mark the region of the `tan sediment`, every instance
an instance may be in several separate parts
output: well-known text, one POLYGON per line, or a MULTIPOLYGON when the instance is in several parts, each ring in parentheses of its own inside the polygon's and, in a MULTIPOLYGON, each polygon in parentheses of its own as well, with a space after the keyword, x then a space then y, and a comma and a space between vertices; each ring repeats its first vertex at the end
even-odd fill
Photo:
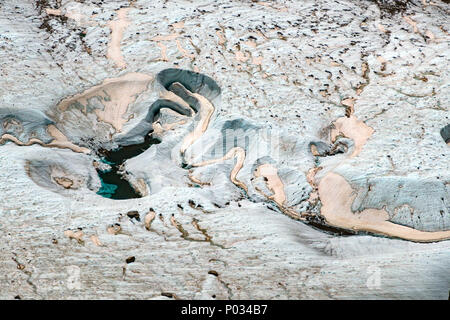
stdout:
MULTIPOLYGON (((171 101, 177 104, 187 110, 190 110, 192 114, 194 112, 188 103, 179 96, 174 93, 170 91, 164 91, 160 93, 160 98, 163 99, 171 101)), ((156 121, 153 125, 154 132, 157 134, 161 134, 165 131, 171 130, 172 129, 176 126, 180 124, 183 124, 187 121, 183 120, 182 120, 175 122, 162 125, 156 121)), ((171 113, 176 116, 180 117, 178 116, 187 117, 174 111, 170 109, 166 109, 165 111, 171 113)))
POLYGON ((182 29, 184 26, 185 22, 184 21, 180 21, 176 23, 173 23, 171 26, 175 29, 182 29))
POLYGON ((113 225, 112 225, 108 227, 107 228, 107 232, 110 234, 115 235, 119 234, 122 230, 121 226, 117 224, 113 225))
POLYGON ((158 122, 154 122, 152 126, 153 128, 153 133, 159 135, 163 133, 164 131, 164 130, 160 123, 158 122))
POLYGON ((265 179, 266 185, 273 195, 266 195, 263 191, 256 187, 254 188, 269 200, 274 201, 277 206, 283 213, 292 218, 298 220, 305 220, 308 214, 300 214, 290 207, 286 206, 286 196, 284 190, 284 185, 278 174, 277 168, 270 164, 263 164, 256 169, 254 173, 255 177, 264 177, 265 179))
POLYGON ((365 73, 366 75, 369 70, 369 67, 367 63, 367 62, 364 61, 362 64, 361 69, 361 73, 363 76, 364 77, 365 73))
POLYGON ((156 216, 156 214, 154 210, 150 209, 148 213, 146 215, 144 221, 144 223, 146 230, 150 230, 151 226, 152 223, 156 216))
POLYGON ((189 238, 189 234, 177 220, 176 220, 174 215, 172 215, 170 219, 171 224, 181 233, 181 237, 185 239, 186 240, 194 240, 189 238))
POLYGON ((380 31, 384 33, 387 33, 388 32, 384 26, 380 24, 377 25, 377 26, 380 31))
MULTIPOLYGON (((337 227, 359 231, 365 231, 388 236, 400 238, 407 240, 421 242, 429 242, 450 239, 450 231, 427 232, 389 222, 389 214, 383 209, 366 209, 360 212, 352 212, 351 207, 353 202, 356 197, 356 192, 352 189, 350 184, 340 175, 330 171, 321 179, 317 188, 319 198, 322 204, 321 210, 321 214, 329 225, 337 227)), ((351 115, 350 117, 339 118, 334 124, 336 129, 332 129, 331 136, 332 141, 335 141, 336 137, 341 134, 353 140, 355 144, 355 149, 353 153, 350 157, 355 157, 360 153, 367 140, 372 134, 374 130, 358 120, 355 116, 351 115)), ((318 167, 308 171, 307 179, 314 189, 315 184, 314 177, 317 171, 322 168, 318 167)), ((310 199, 314 196, 311 194, 310 199)))
POLYGON ((239 187, 243 188, 247 193, 248 189, 247 186, 241 181, 236 178, 237 175, 241 169, 243 165, 245 158, 246 154, 244 149, 240 147, 234 147, 228 151, 226 155, 221 158, 206 161, 191 165, 194 167, 200 167, 223 162, 230 159, 235 158, 237 161, 230 174, 230 179, 232 183, 239 187))
POLYGON ((333 226, 360 231, 365 231, 417 242, 429 242, 450 239, 450 230, 433 232, 420 231, 415 229, 390 222, 388 213, 384 210, 372 209, 366 209, 361 212, 351 212, 351 206, 356 196, 355 192, 347 181, 341 176, 333 172, 329 172, 321 180, 319 184, 319 193, 322 204, 321 211, 321 215, 325 217, 327 223, 333 226))
POLYGON ((288 8, 287 7, 283 7, 279 8, 280 7, 275 7, 272 3, 259 1, 255 3, 257 3, 257 4, 274 9, 280 12, 287 12, 288 10, 288 8))
POLYGON ((419 31, 417 27, 417 22, 416 22, 409 17, 408 16, 404 16, 403 19, 409 24, 413 27, 414 34, 415 33, 419 33, 419 31))
MULTIPOLYGON (((160 98, 162 99, 169 100, 181 106, 186 109, 191 110, 191 108, 189 104, 179 96, 174 93, 171 91, 165 91, 160 93, 160 98)), ((179 115, 178 112, 177 115, 179 115)))
POLYGON ((369 68, 369 63, 368 65, 367 61, 363 61, 361 67, 361 75, 365 80, 365 81, 359 84, 356 88, 356 95, 360 95, 368 84, 369 84, 370 81, 369 76, 370 69, 369 68))
MULTIPOLYGON (((427 0, 422 0, 422 4, 425 6, 431 5, 432 6, 439 6, 439 4, 435 2, 431 1, 427 2, 427 0)), ((443 2, 445 2, 444 0, 443 2)))
POLYGON ((181 43, 178 38, 176 41, 177 47, 177 48, 183 56, 191 60, 195 58, 195 55, 190 53, 182 47, 181 43))
POLYGON ((226 42, 226 40, 222 32, 222 31, 217 30, 216 33, 217 37, 218 35, 219 41, 219 45, 224 46, 224 45, 226 42))
POLYGON ((59 111, 64 111, 72 105, 82 105, 84 113, 87 113, 87 108, 90 99, 97 98, 104 105, 104 110, 94 109, 99 120, 110 124, 115 128, 117 132, 121 131, 122 127, 128 120, 123 117, 127 111, 129 105, 135 101, 138 95, 146 90, 153 77, 140 73, 128 73, 120 77, 107 79, 101 84, 88 89, 83 92, 64 99, 59 103, 57 107, 59 111))
POLYGON ((78 146, 69 141, 54 125, 49 125, 47 128, 48 133, 55 139, 47 144, 42 142, 41 140, 35 138, 31 138, 28 142, 24 143, 15 137, 9 134, 5 134, 1 136, 0 140, 0 144, 7 142, 5 141, 10 141, 20 146, 30 146, 34 144, 38 144, 44 147, 54 147, 64 149, 69 149, 75 152, 88 154, 91 151, 87 148, 78 146))
POLYGON ((166 131, 174 129, 177 125, 182 125, 186 123, 186 120, 181 120, 176 122, 164 124, 162 127, 163 130, 166 131))
POLYGON ((54 177, 53 180, 58 184, 62 186, 66 189, 70 189, 73 185, 73 181, 71 179, 64 177, 54 177))
POLYGON ((255 40, 248 40, 244 42, 243 43, 243 44, 253 48, 256 48, 257 46, 257 44, 255 40))
POLYGON ((112 60, 113 60, 117 67, 122 68, 126 68, 126 63, 122 54, 120 44, 123 37, 123 33, 130 23, 130 22, 127 18, 127 14, 130 8, 122 8, 117 11, 117 20, 109 21, 108 25, 111 30, 111 39, 108 45, 107 57, 112 60))
POLYGON ((101 168, 101 164, 97 161, 95 160, 94 159, 92 163, 94 168, 96 169, 100 169, 101 168))
POLYGON ((354 106, 355 99, 353 98, 347 98, 341 101, 342 106, 343 105, 353 108, 354 106))
POLYGON ((97 246, 103 246, 103 245, 100 241, 98 237, 99 236, 94 235, 93 234, 90 238, 93 243, 97 246))
POLYGON ((381 56, 377 56, 377 58, 378 62, 382 63, 386 63, 387 62, 386 59, 381 56))
POLYGON ((200 115, 200 119, 197 125, 192 132, 189 133, 184 139, 180 149, 180 153, 184 154, 185 151, 207 130, 210 120, 213 114, 215 109, 211 102, 207 99, 201 95, 196 93, 192 93, 186 89, 186 92, 192 97, 196 98, 200 106, 199 111, 200 115))
POLYGON ((83 244, 84 242, 82 239, 82 238, 84 234, 81 230, 74 231, 70 230, 66 230, 65 232, 64 230, 64 235, 70 239, 71 239, 77 240, 78 243, 83 244))
POLYGON ((62 15, 62 13, 61 9, 57 9, 47 8, 45 10, 48 15, 53 15, 58 16, 62 15))
POLYGON ((310 194, 309 199, 308 197, 308 202, 313 204, 317 202, 319 200, 318 187, 317 183, 316 182, 315 177, 318 171, 319 171, 323 168, 321 167, 315 167, 308 170, 306 177, 307 181, 313 189, 313 190, 310 194))
POLYGON ((364 122, 359 120, 353 115, 349 117, 342 117, 337 119, 334 123, 335 129, 331 129, 331 140, 334 142, 339 135, 343 135, 353 140, 355 145, 354 151, 350 157, 355 157, 361 152, 363 147, 366 142, 374 132, 373 128, 367 126, 364 122))
POLYGON ((162 125, 158 122, 154 122, 153 125, 153 134, 160 135, 168 131, 172 130, 178 125, 182 125, 186 123, 186 120, 180 120, 180 121, 169 123, 164 124, 162 125))
POLYGON ((178 223, 173 214, 170 219, 171 224, 174 226, 178 229, 179 229, 180 224, 178 223))
POLYGON ((330 66, 337 67, 343 66, 342 65, 334 61, 331 61, 330 64, 330 66))
POLYGON ((91 151, 87 148, 78 146, 69 141, 65 135, 57 128, 53 125, 48 125, 47 130, 49 133, 54 139, 53 141, 48 144, 44 144, 43 146, 69 149, 75 152, 88 154, 91 151))
POLYGON ((272 191, 273 195, 268 197, 270 199, 276 202, 280 207, 284 206, 286 200, 286 196, 284 190, 284 185, 280 178, 278 174, 277 168, 270 164, 265 164, 258 166, 255 172, 255 177, 265 177, 266 181, 267 188, 272 191))
POLYGON ((252 62, 252 64, 257 65, 262 65, 263 57, 261 56, 257 57, 253 57, 252 62))
POLYGON ((161 41, 171 41, 176 39, 180 35, 177 33, 173 33, 173 34, 162 36, 164 35, 156 36, 149 39, 152 41, 158 42, 161 41))
POLYGON ((320 154, 317 149, 317 147, 313 144, 310 145, 310 150, 313 156, 320 156, 320 154))
POLYGON ((432 41, 436 40, 436 38, 434 34, 429 30, 428 29, 425 33, 426 36, 432 41))
MULTIPOLYGON (((161 51, 161 58, 158 58, 162 61, 167 62, 169 61, 169 59, 167 55, 167 48, 165 44, 164 44, 160 42, 167 41, 172 41, 176 39, 180 36, 180 35, 176 32, 169 35, 161 35, 150 38, 150 41, 154 41, 160 49, 161 51)), ((180 22, 181 23, 176 23, 171 26, 175 29, 177 29, 182 28, 185 24, 180 22)), ((177 44, 178 50, 184 50, 181 46, 177 39, 177 44)))
POLYGON ((381 65, 381 71, 385 71, 387 62, 386 59, 385 59, 381 56, 377 56, 377 60, 381 65))
POLYGON ((35 138, 31 138, 28 142, 24 143, 15 137, 10 134, 5 134, 1 136, 0 140, 0 144, 7 143, 5 142, 10 141, 20 146, 29 146, 35 144, 46 145, 40 140, 35 138))
POLYGON ((200 185, 210 185, 210 183, 208 182, 203 182, 199 179, 193 176, 192 175, 192 170, 190 170, 188 174, 188 178, 194 183, 200 185))
POLYGON ((128 180, 137 193, 142 197, 144 197, 148 195, 148 190, 147 185, 144 179, 140 178, 138 179, 130 179, 128 180))
POLYGON ((317 187, 315 179, 315 175, 318 174, 316 173, 322 169, 322 167, 315 167, 310 169, 309 169, 306 176, 307 181, 313 188, 316 187, 317 187))
POLYGON ((160 57, 161 61, 163 61, 168 62, 169 60, 167 54, 167 47, 163 44, 158 42, 157 45, 160 48, 161 52, 161 59, 160 57))
POLYGON ((246 62, 249 58, 249 57, 245 55, 245 54, 240 51, 236 51, 235 53, 235 57, 237 61, 242 62, 246 62))
POLYGON ((6 131, 10 129, 13 126, 19 126, 21 127, 21 131, 19 132, 23 132, 23 130, 21 122, 15 119, 8 119, 3 122, 3 127, 6 131))
MULTIPOLYGON (((348 117, 354 113, 354 105, 355 99, 353 98, 347 98, 341 101, 341 103, 342 105, 346 106, 346 116, 348 117)), ((357 94, 359 94, 358 92, 357 94)))

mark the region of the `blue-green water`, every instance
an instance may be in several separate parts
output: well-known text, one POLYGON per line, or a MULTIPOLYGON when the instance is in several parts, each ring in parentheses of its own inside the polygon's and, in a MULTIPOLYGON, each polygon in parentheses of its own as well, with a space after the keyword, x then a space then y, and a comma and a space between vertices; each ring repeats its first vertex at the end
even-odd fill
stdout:
POLYGON ((105 182, 104 181, 100 176, 101 183, 101 187, 97 193, 98 194, 104 197, 108 198, 112 198, 113 196, 116 192, 118 188, 118 186, 114 184, 110 184, 105 182))
POLYGON ((111 170, 101 170, 97 169, 97 172, 101 181, 101 187, 98 191, 97 194, 107 198, 119 200, 124 199, 140 198, 141 196, 120 173, 118 173, 120 165, 122 165, 126 160, 134 157, 146 151, 151 145, 159 143, 161 141, 148 137, 143 143, 127 146, 120 147, 113 150, 100 150, 103 155, 101 161, 111 166, 111 170))

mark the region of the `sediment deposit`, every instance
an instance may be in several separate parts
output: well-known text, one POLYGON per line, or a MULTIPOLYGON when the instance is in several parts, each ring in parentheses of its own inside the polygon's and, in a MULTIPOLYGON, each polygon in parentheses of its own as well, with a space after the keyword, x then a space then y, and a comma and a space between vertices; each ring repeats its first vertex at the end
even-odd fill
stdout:
POLYGON ((76 0, 4 1, 0 2, 0 194, 0 299, 102 299, 237 299, 448 298, 450 285, 450 159, 448 18, 449 6, 445 1, 371 1, 367 0, 307 1, 112 1, 76 0), (105 172, 114 175, 107 182, 105 172))

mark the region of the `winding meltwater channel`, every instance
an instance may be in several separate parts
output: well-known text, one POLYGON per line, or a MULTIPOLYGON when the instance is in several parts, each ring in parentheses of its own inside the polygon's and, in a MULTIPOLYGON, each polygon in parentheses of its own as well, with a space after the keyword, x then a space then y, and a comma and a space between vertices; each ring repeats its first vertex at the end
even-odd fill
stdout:
MULTIPOLYGON (((160 119, 162 109, 169 109, 182 116, 191 117, 195 124, 193 132, 189 133, 183 142, 182 155, 206 130, 214 108, 208 99, 213 99, 220 94, 220 89, 214 80, 208 76, 187 70, 169 68, 158 73, 156 77, 138 73, 128 73, 116 78, 105 79, 102 83, 65 98, 44 112, 39 110, 17 110, 10 108, 0 108, 0 145, 10 141, 21 146, 28 146, 36 144, 52 148, 66 149, 85 154, 98 175, 100 184, 92 183, 89 172, 80 173, 82 160, 78 157, 76 165, 69 161, 31 159, 27 163, 26 169, 33 181, 42 186, 58 193, 67 194, 84 187, 104 197, 117 200, 139 198, 146 194, 140 186, 146 183, 141 179, 136 180, 131 173, 126 171, 126 161, 143 153, 152 145, 162 142, 150 135, 155 131, 153 126, 157 121, 156 131, 161 130, 160 119), (141 112, 132 106, 141 94, 151 89, 159 91, 159 98, 148 107, 146 115, 130 130, 123 132, 123 126, 141 112)), ((66 154, 62 157, 72 157, 66 154)))
MULTIPOLYGON (((294 195, 286 186, 297 189, 301 184, 286 185, 285 179, 293 181, 289 176, 293 170, 266 161, 266 155, 255 162, 259 166, 254 167, 246 146, 234 145, 221 157, 210 159, 215 144, 222 143, 224 129, 230 129, 229 120, 215 125, 222 130, 220 134, 211 131, 202 142, 208 147, 199 154, 193 154, 191 147, 204 135, 220 102, 220 88, 213 79, 205 75, 187 70, 171 68, 160 71, 155 77, 136 73, 131 73, 115 78, 105 80, 100 84, 63 99, 57 105, 45 111, 30 109, 0 108, 0 145, 11 142, 19 146, 38 144, 44 147, 72 150, 59 151, 51 156, 30 156, 25 162, 25 170, 30 179, 40 186, 63 195, 69 195, 81 189, 88 190, 106 198, 117 200, 141 198, 149 194, 147 181, 132 172, 127 172, 127 161, 142 154, 153 145, 160 143, 173 124, 186 123, 190 117, 191 122, 171 137, 176 138, 183 136, 176 154, 171 151, 169 159, 176 165, 187 170, 186 177, 199 186, 212 185, 201 177, 211 175, 218 167, 203 171, 199 168, 232 160, 236 162, 229 175, 230 181, 242 190, 244 196, 256 201, 262 196, 268 201, 274 202, 280 211, 293 218, 326 230, 354 233, 364 232, 418 242, 432 242, 450 239, 450 230, 438 226, 430 231, 418 229, 412 224, 401 224, 392 218, 385 204, 391 200, 377 200, 364 206, 360 205, 361 210, 352 210, 359 191, 335 170, 337 165, 316 180, 313 176, 323 167, 314 167, 312 175, 306 177, 313 191, 306 200, 309 209, 301 212, 289 199, 300 199, 301 195, 294 195), (142 99, 137 97, 148 90, 158 90, 159 98, 147 107, 146 96, 142 99), (130 129, 122 129, 131 118, 137 120, 130 129), (318 203, 320 212, 312 211, 318 203), (206 159, 196 162, 204 154, 206 159), (96 173, 100 179, 92 179, 96 173), (265 187, 261 188, 260 182, 265 183, 265 187), (241 170, 246 171, 239 177, 241 170)), ((357 157, 375 130, 352 115, 336 119, 330 133, 331 144, 309 143, 313 156, 334 155, 342 138, 352 141, 353 152, 343 159, 357 157)), ((409 199, 417 193, 416 184, 403 188, 403 183, 412 183, 408 180, 402 180, 403 196, 409 199)), ((440 129, 441 142, 450 145, 450 124, 440 129)), ((392 185, 392 178, 386 177, 391 180, 375 180, 378 190, 392 185)), ((233 135, 250 126, 241 119, 233 130, 233 135)), ((252 139, 259 139, 257 134, 245 134, 252 139)), ((254 144, 267 143, 261 140, 254 140, 254 144)), ((142 166, 149 166, 148 161, 142 161, 142 166)), ((294 173, 295 180, 302 173, 294 173)))
POLYGON ((117 200, 143 197, 127 180, 127 174, 124 169, 125 160, 135 157, 144 152, 152 145, 160 143, 161 141, 149 135, 154 131, 153 124, 159 117, 160 109, 165 108, 170 109, 182 115, 191 117, 197 113, 201 114, 199 120, 193 131, 186 136, 180 151, 183 156, 186 150, 206 129, 214 109, 213 105, 203 96, 214 97, 221 92, 214 80, 204 75, 185 70, 175 69, 166 69, 158 74, 157 80, 161 86, 161 96, 149 107, 146 117, 139 122, 134 128, 116 140, 120 147, 110 150, 102 149, 97 152, 105 166, 95 166, 101 182, 101 187, 96 193, 104 197, 117 200), (141 142, 129 145, 129 141, 135 141, 136 137, 143 137, 141 142))

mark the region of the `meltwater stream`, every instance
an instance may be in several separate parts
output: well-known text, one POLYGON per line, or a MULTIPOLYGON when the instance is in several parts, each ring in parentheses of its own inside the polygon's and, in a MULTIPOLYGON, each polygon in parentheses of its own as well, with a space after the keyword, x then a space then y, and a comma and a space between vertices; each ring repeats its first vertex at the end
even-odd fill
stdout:
POLYGON ((101 187, 98 191, 97 194, 107 198, 118 200, 137 198, 142 197, 123 176, 120 172, 120 166, 128 159, 135 157, 148 149, 151 145, 160 143, 160 140, 152 138, 147 135, 143 143, 127 146, 123 146, 113 150, 100 150, 99 152, 102 156, 101 161, 111 166, 111 169, 105 170, 96 169, 97 172, 101 181, 101 187))

